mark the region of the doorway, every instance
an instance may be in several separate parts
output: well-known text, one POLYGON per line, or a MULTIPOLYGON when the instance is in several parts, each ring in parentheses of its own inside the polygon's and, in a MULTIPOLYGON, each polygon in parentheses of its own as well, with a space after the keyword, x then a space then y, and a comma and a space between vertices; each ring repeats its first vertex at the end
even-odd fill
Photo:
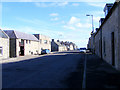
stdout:
POLYGON ((114 36, 114 32, 112 32, 111 35, 111 40, 112 44, 111 42, 112 46, 111 44, 112 48, 111 46, 112 50, 112 65, 115 66, 115 49, 114 38, 115 40, 114 36))
POLYGON ((24 47, 24 40, 21 40, 20 45, 20 56, 24 56, 25 51, 24 53, 25 50, 24 47))
POLYGON ((20 53, 21 51, 20 56, 24 56, 24 46, 20 46, 20 53))

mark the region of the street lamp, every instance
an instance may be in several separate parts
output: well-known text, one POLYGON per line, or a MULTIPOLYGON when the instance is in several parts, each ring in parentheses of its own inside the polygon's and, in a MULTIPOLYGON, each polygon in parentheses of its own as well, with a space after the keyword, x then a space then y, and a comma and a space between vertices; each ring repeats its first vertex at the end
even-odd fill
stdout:
POLYGON ((85 16, 91 16, 92 18, 92 32, 94 32, 94 28, 93 19, 93 15, 86 14, 88 15, 85 16))

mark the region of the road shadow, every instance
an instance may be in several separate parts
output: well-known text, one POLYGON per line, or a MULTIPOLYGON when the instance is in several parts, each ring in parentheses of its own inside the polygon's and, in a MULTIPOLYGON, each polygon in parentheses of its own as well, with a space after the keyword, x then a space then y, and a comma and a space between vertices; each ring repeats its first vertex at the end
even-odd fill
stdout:
MULTIPOLYGON (((71 63, 72 66, 72 60, 71 61, 67 60, 66 61, 65 59, 65 64, 63 62, 61 67, 60 63, 62 62, 62 59, 67 57, 71 56, 71 52, 66 53, 65 51, 65 54, 56 55, 52 54, 53 55, 48 55, 40 57, 30 59, 14 62, 6 63, 2 64, 2 75, 3 79, 2 77, 3 81, 2 82, 3 88, 9 88, 10 86, 9 84, 17 82, 17 79, 20 78, 22 79, 23 78, 27 76, 28 74, 28 77, 31 73, 32 75, 32 72, 40 71, 42 74, 41 78, 42 76, 43 78, 41 80, 45 77, 43 76, 48 77, 50 77, 49 74, 50 71, 50 74, 53 74, 57 72, 55 71, 59 72, 59 68, 57 71, 56 67, 59 66, 60 68, 64 67, 62 66, 68 64, 66 62, 67 62, 71 63), (46 74, 46 72, 44 73, 41 72, 45 72, 43 71, 48 71, 46 74), (41 66, 45 65, 44 66, 44 67, 41 66), (55 66, 52 66, 53 64, 55 66), (50 68, 47 67, 51 66, 50 67, 50 68), (51 64, 52 61, 52 65, 51 64), (52 70, 53 69, 55 70, 52 70)), ((77 72, 80 70, 80 67, 77 67, 77 71, 73 73, 72 72, 69 79, 71 79, 67 81, 66 84, 70 87, 72 83, 76 81, 78 79, 76 78, 72 78, 76 76, 76 74, 75 76, 76 73, 78 78, 80 73, 77 72), (67 84, 68 82, 69 84, 69 85, 67 84)), ((55 78, 55 79, 59 77, 54 76, 55 78)), ((74 85, 73 85, 74 87, 76 86, 74 85)), ((69 71, 71 70, 66 70, 69 71)), ((36 78, 38 77, 33 77, 36 78)), ((47 78, 50 79, 52 78, 47 78)), ((50 87, 49 84, 48 86, 50 87)), ((63 88, 65 87, 60 87, 63 88)), ((73 56, 75 56, 74 54, 73 56)), ((77 56, 77 53, 76 54, 77 56)))

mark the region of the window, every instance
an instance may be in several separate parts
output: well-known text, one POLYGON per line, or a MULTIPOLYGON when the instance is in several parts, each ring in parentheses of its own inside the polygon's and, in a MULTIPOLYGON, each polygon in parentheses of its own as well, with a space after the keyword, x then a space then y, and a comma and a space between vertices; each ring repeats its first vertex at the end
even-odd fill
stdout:
POLYGON ((40 43, 42 43, 42 39, 40 39, 40 43))
POLYGON ((3 54, 3 49, 4 48, 0 47, 0 56, 4 55, 3 54))
POLYGON ((28 40, 26 40, 26 44, 28 44, 28 40))
POLYGON ((44 44, 47 44, 47 40, 44 40, 44 44))
POLYGON ((31 44, 31 41, 29 39, 29 44, 31 44))
POLYGON ((104 55, 106 55, 106 51, 105 47, 106 49, 105 37, 103 39, 103 43, 104 55))
POLYGON ((24 46, 24 40, 22 38, 21 41, 20 46, 24 46))

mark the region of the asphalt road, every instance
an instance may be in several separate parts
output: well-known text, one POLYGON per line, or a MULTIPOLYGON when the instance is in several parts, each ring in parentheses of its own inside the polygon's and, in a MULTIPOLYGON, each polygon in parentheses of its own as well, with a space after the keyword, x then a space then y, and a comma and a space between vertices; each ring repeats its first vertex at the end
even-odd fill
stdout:
POLYGON ((16 62, 9 63, 5 64, 2 65, 2 88, 82 88, 83 76, 83 64, 85 57, 85 55, 84 54, 80 54, 78 51, 74 51, 72 52, 66 52, 56 53, 51 55, 40 57, 33 59, 16 62))

